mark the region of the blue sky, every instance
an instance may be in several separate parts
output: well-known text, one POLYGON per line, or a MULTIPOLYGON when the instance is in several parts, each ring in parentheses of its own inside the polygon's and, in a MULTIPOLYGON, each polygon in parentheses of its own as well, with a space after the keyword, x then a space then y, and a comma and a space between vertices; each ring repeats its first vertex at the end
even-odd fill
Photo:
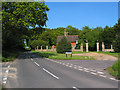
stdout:
POLYGON ((67 27, 69 25, 70 25, 79 29, 82 29, 82 27, 87 26, 91 27, 89 28, 94 28, 98 26, 99 27, 103 27, 103 29, 106 25, 111 26, 113 26, 116 22, 117 24, 118 16, 118 2, 47 2, 45 3, 50 9, 51 10, 47 12, 48 16, 48 20, 49 19, 46 24, 47 24, 47 27, 45 28, 50 28, 67 27))

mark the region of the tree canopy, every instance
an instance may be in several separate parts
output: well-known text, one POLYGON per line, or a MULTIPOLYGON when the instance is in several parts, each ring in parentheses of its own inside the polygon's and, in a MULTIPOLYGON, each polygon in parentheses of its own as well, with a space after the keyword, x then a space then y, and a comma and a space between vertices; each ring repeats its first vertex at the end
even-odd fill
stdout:
POLYGON ((27 39, 31 38, 32 39, 36 39, 38 34, 40 34, 43 30, 43 28, 42 27, 46 25, 46 21, 48 20, 46 11, 49 11, 49 8, 43 3, 45 2, 3 2, 2 5, 2 31, 3 29, 2 33, 3 43, 2 41, 3 45, 3 49, 17 48, 18 46, 18 48, 23 47, 23 39, 27 38, 27 39), (34 30, 28 29, 31 27, 35 28, 36 25, 40 26, 39 27, 39 29, 34 30), (34 37, 34 34, 36 34, 36 37, 34 37))

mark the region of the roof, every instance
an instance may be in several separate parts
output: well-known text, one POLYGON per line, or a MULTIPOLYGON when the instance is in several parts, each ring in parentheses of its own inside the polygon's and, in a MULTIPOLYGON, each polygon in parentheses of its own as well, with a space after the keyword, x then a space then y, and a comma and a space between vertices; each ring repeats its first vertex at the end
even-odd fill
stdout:
MULTIPOLYGON (((69 35, 65 36, 67 39, 69 42, 76 42, 77 39, 78 41, 78 35, 69 35)), ((57 38, 57 42, 59 42, 64 36, 59 36, 57 38)))

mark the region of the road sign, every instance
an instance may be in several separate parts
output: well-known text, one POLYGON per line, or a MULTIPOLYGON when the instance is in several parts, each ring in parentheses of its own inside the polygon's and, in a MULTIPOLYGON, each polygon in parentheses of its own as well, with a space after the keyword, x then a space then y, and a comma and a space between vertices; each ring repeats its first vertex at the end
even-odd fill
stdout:
POLYGON ((68 54, 70 54, 72 58, 72 52, 66 52, 66 58, 68 54))

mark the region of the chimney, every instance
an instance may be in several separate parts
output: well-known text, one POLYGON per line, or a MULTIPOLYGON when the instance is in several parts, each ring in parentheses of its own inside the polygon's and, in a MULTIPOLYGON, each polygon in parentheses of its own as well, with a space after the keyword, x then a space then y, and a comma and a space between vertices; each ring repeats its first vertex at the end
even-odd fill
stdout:
POLYGON ((68 35, 68 31, 67 33, 65 28, 64 31, 64 36, 67 36, 68 35))

